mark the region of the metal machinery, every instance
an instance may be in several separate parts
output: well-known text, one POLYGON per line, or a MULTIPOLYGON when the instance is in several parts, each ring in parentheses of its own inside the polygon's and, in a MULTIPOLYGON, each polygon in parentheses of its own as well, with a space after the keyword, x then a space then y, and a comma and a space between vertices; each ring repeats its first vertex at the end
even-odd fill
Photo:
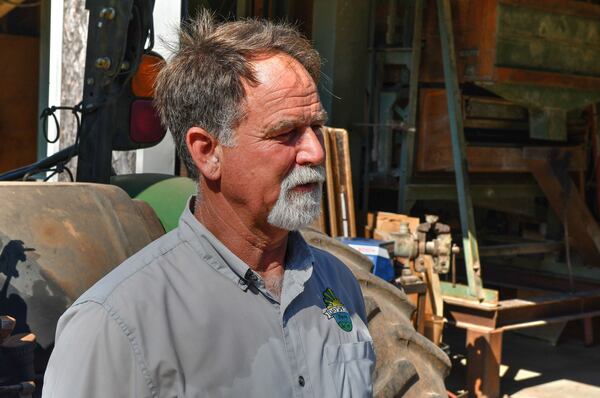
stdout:
POLYGON ((393 253, 396 264, 396 277, 393 283, 402 288, 417 309, 413 321, 415 328, 438 346, 442 346, 442 335, 444 324, 443 301, 439 274, 446 274, 452 269, 453 281, 455 274, 455 256, 459 251, 458 246, 452 244, 452 239, 449 226, 438 222, 438 217, 433 215, 427 215, 424 224, 418 218, 390 213, 379 213, 373 233, 373 237, 380 240, 393 242, 393 253))
POLYGON ((447 202, 458 202, 458 220, 462 234, 462 256, 465 266, 458 278, 467 284, 441 283, 447 319, 456 326, 467 330, 468 367, 466 384, 472 396, 499 397, 499 370, 503 331, 583 318, 587 340, 591 339, 591 317, 600 315, 600 274, 597 259, 600 252, 600 231, 593 210, 598 214, 596 172, 599 139, 594 104, 600 101, 600 5, 596 2, 555 0, 417 0, 373 3, 370 97, 369 141, 366 150, 372 157, 366 162, 363 210, 378 209, 378 198, 392 186, 397 190, 397 209, 400 213, 432 211, 451 223, 454 206, 448 210, 447 202))

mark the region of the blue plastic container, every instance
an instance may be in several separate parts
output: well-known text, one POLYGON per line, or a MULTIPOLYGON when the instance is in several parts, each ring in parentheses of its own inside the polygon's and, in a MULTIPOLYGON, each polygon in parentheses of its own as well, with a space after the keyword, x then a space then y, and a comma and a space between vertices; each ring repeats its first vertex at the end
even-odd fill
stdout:
POLYGON ((343 243, 362 253, 370 259, 374 266, 372 272, 375 275, 387 281, 391 281, 395 279, 395 274, 392 260, 390 257, 390 250, 393 251, 394 245, 394 241, 387 241, 363 238, 351 238, 339 237, 338 239, 343 243))

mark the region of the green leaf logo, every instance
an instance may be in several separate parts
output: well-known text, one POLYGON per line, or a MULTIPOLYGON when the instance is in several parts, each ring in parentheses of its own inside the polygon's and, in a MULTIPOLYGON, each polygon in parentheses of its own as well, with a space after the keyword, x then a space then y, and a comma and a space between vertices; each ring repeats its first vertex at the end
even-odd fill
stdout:
POLYGON ((329 319, 333 318, 341 329, 347 332, 351 332, 353 327, 352 322, 350 315, 345 307, 341 301, 336 296, 331 288, 327 288, 323 293, 323 301, 326 306, 322 313, 329 319))

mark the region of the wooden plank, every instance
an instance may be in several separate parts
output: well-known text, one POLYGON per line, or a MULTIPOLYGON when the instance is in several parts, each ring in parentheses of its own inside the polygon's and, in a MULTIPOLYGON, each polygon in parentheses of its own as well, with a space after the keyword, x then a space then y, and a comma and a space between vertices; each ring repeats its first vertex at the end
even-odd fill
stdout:
MULTIPOLYGON (((531 184, 483 184, 471 185, 471 194, 474 200, 478 200, 482 201, 489 200, 527 199, 545 196, 535 183, 531 184)), ((408 188, 409 193, 408 198, 412 200, 430 199, 431 200, 455 200, 457 196, 456 189, 454 184, 411 184, 408 188)))
POLYGON ((372 212, 368 212, 367 215, 367 221, 364 228, 364 237, 367 238, 373 238, 373 232, 375 228, 375 222, 376 222, 375 218, 375 214, 372 212))
POLYGON ((349 135, 346 129, 333 129, 333 137, 335 137, 335 145, 337 149, 338 166, 340 170, 339 175, 342 182, 341 187, 345 196, 349 226, 349 237, 357 237, 355 206, 353 188, 351 164, 349 140, 349 135))
POLYGON ((504 4, 541 10, 554 13, 566 15, 577 16, 588 19, 600 19, 600 7, 596 4, 589 2, 582 1, 564 0, 494 0, 500 4, 504 4))
POLYGON ((499 82, 517 84, 527 84, 541 86, 569 89, 576 89, 586 91, 595 91, 600 89, 600 78, 568 74, 564 74, 552 72, 538 71, 531 71, 523 69, 505 67, 497 67, 494 72, 494 76, 493 80, 499 82))
POLYGON ((484 129, 511 130, 515 131, 519 131, 528 130, 529 126, 528 122, 516 122, 508 120, 477 119, 466 119, 464 123, 465 128, 484 129))
POLYGON ((425 273, 428 290, 428 294, 431 302, 432 310, 433 315, 443 317, 443 300, 442 293, 439 276, 433 269, 433 261, 431 256, 424 256, 425 262, 425 267, 426 271, 425 273))
POLYGON ((356 237, 356 228, 354 202, 352 182, 351 164, 348 136, 347 130, 328 127, 326 127, 329 144, 329 156, 331 159, 331 168, 333 176, 334 189, 333 196, 328 197, 335 203, 337 217, 336 221, 338 234, 342 236, 356 237))
POLYGON ((585 203, 568 173, 567 166, 570 161, 569 157, 557 150, 551 150, 544 152, 527 152, 528 164, 541 189, 543 190, 558 218, 568 230, 571 237, 570 243, 581 252, 586 262, 591 265, 597 264, 597 260, 600 254, 600 228, 585 203))
POLYGON ((324 127, 322 131, 326 155, 326 188, 325 192, 326 196, 329 223, 328 234, 333 237, 338 237, 338 224, 337 219, 338 217, 336 203, 336 195, 333 166, 333 156, 330 141, 330 130, 324 127))
POLYGON ((564 242, 547 242, 524 243, 488 246, 480 246, 480 257, 487 257, 510 256, 518 255, 541 254, 555 252, 564 248, 564 242))
POLYGON ((400 227, 400 223, 405 222, 409 223, 409 230, 413 233, 415 233, 420 222, 419 217, 411 217, 406 215, 386 212, 378 212, 377 214, 374 233, 374 238, 377 239, 389 240, 388 233, 398 232, 400 227))
POLYGON ((595 60, 599 58, 596 49, 600 44, 600 36, 587 33, 600 31, 600 19, 593 18, 594 10, 596 15, 600 15, 600 7, 592 8, 591 17, 578 15, 568 14, 559 9, 543 9, 512 4, 500 3, 498 7, 498 29, 496 39, 496 65, 536 71, 545 71, 584 76, 599 76, 600 68, 595 60))

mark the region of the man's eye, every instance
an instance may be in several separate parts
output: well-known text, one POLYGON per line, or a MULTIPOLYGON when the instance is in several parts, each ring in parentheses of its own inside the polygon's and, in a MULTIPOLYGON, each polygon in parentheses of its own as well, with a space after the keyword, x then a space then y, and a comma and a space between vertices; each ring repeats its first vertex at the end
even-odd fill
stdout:
POLYGON ((287 139, 292 136, 292 134, 296 131, 293 129, 276 134, 274 137, 274 138, 279 140, 283 140, 287 139))

